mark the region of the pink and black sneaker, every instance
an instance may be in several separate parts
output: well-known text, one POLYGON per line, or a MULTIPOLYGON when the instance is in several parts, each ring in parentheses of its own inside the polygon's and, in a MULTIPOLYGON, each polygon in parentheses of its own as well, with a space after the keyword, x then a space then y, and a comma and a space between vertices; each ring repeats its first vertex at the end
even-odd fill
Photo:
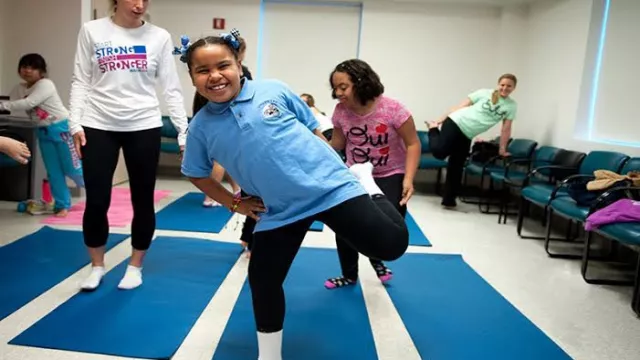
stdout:
POLYGON ((393 275, 392 271, 381 262, 373 265, 377 275, 380 280, 383 284, 391 280, 393 276, 393 275))
POLYGON ((338 288, 353 285, 357 283, 355 282, 357 281, 348 279, 342 276, 334 278, 331 278, 325 281, 324 286, 328 289, 334 289, 338 288))

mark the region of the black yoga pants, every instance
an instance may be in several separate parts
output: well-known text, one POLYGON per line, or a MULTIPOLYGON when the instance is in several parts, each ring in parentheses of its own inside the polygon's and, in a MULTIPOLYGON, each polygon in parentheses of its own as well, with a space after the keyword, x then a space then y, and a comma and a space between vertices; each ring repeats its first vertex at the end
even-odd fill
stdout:
POLYGON ((254 236, 248 277, 252 293, 254 315, 258 331, 267 333, 280 331, 283 326, 285 311, 285 300, 283 284, 292 263, 311 224, 316 220, 322 221, 357 251, 370 258, 387 261, 392 261, 403 255, 408 246, 408 231, 403 218, 394 205, 383 195, 363 195, 348 200, 330 209, 316 215, 273 230, 256 232, 254 236))
MULTIPOLYGON (((404 218, 407 211, 406 205, 401 206, 400 202, 402 198, 402 194, 404 174, 396 174, 386 177, 374 178, 375 182, 391 203, 404 218)), ((343 276, 348 279, 353 280, 357 280, 358 276, 358 261, 359 253, 349 245, 348 241, 336 235, 336 244, 343 276)), ((373 267, 382 263, 381 260, 371 258, 369 259, 373 267)))
POLYGON ((434 157, 442 160, 448 157, 448 161, 445 184, 445 189, 442 200, 442 205, 449 206, 455 206, 460 190, 464 168, 471 146, 471 140, 463 133, 455 122, 448 117, 443 123, 441 129, 433 128, 429 130, 429 142, 431 151, 434 157))
POLYGON ((83 218, 83 232, 85 244, 92 248, 102 247, 106 244, 109 231, 107 213, 110 206, 113 177, 119 158, 121 148, 129 177, 132 205, 134 214, 132 222, 132 247, 137 250, 148 250, 154 234, 156 223, 154 203, 154 196, 161 141, 161 128, 156 128, 130 132, 118 132, 101 130, 84 127, 86 145, 82 147, 83 167, 86 190, 86 207, 83 218))

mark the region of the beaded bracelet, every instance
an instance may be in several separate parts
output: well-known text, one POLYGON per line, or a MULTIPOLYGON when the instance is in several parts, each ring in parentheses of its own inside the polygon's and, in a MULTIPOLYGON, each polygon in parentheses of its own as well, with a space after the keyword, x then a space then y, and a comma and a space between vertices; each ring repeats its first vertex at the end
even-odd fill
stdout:
POLYGON ((233 197, 232 205, 230 209, 231 212, 236 212, 237 209, 242 201, 241 197, 239 195, 233 197))

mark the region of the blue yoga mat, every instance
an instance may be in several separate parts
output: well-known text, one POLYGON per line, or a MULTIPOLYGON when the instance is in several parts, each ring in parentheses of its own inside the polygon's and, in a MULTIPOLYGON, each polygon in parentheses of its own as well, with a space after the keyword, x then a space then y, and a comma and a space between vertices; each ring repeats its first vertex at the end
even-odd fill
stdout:
POLYGON ((92 293, 78 293, 11 341, 10 344, 137 358, 169 359, 179 347, 239 257, 237 244, 185 238, 158 237, 153 243, 145 259, 143 274, 143 283, 140 288, 128 291, 118 290, 117 285, 126 270, 127 260, 106 274, 100 287, 92 293))
MULTIPOLYGON (((377 354, 362 291, 359 285, 332 291, 324 288, 323 283, 332 274, 339 273, 339 265, 336 250, 301 248, 293 263, 284 286, 286 299, 286 315, 283 336, 283 359, 323 360, 332 359, 377 359, 377 354)), ((219 360, 256 359, 258 354, 256 330, 251 303, 251 294, 249 286, 245 283, 213 358, 219 360)))
POLYGON ((409 232, 409 245, 430 247, 432 245, 409 212, 408 211, 405 217, 405 222, 408 228, 409 232))
POLYGON ((196 232, 219 233, 231 218, 233 214, 226 208, 221 206, 211 207, 203 207, 202 204, 205 194, 191 191, 168 205, 156 214, 156 228, 160 230, 167 230, 196 232))
POLYGON ((481 277, 458 255, 407 254, 389 265, 397 275, 387 287, 388 292, 422 358, 433 360, 476 359, 508 360, 571 359, 566 353, 494 289, 481 277))
MULTIPOLYGON (((0 248, 0 281, 0 321, 37 297, 76 272, 90 262, 81 231, 57 230, 46 226, 37 231, 0 248)), ((126 239, 129 235, 111 234, 108 239, 107 250, 126 239)))
POLYGON ((323 231, 324 225, 322 222, 318 221, 314 221, 311 226, 309 230, 310 231, 315 231, 319 232, 323 231))

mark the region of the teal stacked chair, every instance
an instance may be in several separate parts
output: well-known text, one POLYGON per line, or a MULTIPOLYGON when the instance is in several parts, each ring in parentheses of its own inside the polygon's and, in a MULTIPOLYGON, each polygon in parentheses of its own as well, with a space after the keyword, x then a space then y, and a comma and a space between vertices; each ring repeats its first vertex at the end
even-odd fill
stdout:
MULTIPOLYGON (((501 184, 503 189, 500 201, 498 223, 506 223, 508 215, 518 215, 508 213, 509 203, 513 189, 519 192, 522 190, 524 183, 532 169, 537 169, 543 166, 548 166, 552 164, 560 149, 556 147, 548 146, 542 146, 536 149, 532 158, 519 160, 511 159, 503 172, 496 172, 491 174, 491 181, 496 184, 501 184)), ((542 183, 550 183, 551 180, 549 176, 552 172, 548 169, 536 171, 536 175, 531 177, 529 184, 542 183)))
MULTIPOLYGON (((546 216, 548 202, 555 188, 557 181, 564 179, 569 176, 578 173, 580 165, 585 158, 586 154, 582 152, 572 151, 564 149, 559 149, 556 154, 551 165, 540 166, 531 171, 527 176, 522 183, 522 189, 520 193, 517 225, 516 229, 519 236, 524 239, 534 239, 541 240, 546 239, 542 236, 523 235, 522 230, 523 222, 525 213, 529 210, 531 203, 543 209, 546 216), (547 181, 536 181, 541 176, 547 178, 547 181)), ((543 215, 543 226, 547 218, 543 215)))
MULTIPOLYGON (((581 273, 584 280, 589 284, 608 285, 634 285, 632 304, 632 308, 637 315, 640 316, 640 256, 635 268, 634 280, 624 280, 596 278, 592 278, 588 276, 588 265, 590 260, 595 260, 591 255, 591 245, 593 234, 595 233, 606 239, 611 240, 615 244, 624 246, 636 250, 640 249, 640 222, 630 222, 626 223, 615 223, 604 225, 590 231, 586 231, 586 239, 582 256, 582 260, 581 273)), ((640 187, 626 186, 611 189, 598 197, 598 198, 590 208, 587 217, 611 202, 610 198, 614 196, 616 199, 622 197, 636 200, 640 200, 640 187)), ((620 173, 625 175, 632 171, 636 171, 640 172, 640 158, 635 158, 628 159, 620 173)))
POLYGON ((161 152, 175 154, 180 154, 180 148, 176 140, 178 135, 177 131, 173 125, 171 121, 169 116, 162 116, 162 121, 163 125, 161 131, 161 136, 162 140, 161 143, 161 152), (167 139, 171 141, 164 141, 167 139))
MULTIPOLYGON (((464 168, 462 187, 465 191, 468 191, 468 176, 480 177, 482 182, 485 175, 490 173, 493 171, 500 171, 504 166, 494 164, 496 162, 493 158, 488 161, 482 162, 474 160, 474 159, 478 152, 471 152, 468 157, 467 161, 464 168)), ((472 201, 466 196, 460 196, 461 202, 472 204, 478 204, 480 201, 472 201)), ((497 145, 500 141, 500 136, 488 141, 497 145)), ((511 142, 512 138, 508 141, 511 142)))
POLYGON ((579 255, 568 253, 562 253, 552 252, 549 247, 551 239, 552 217, 555 214, 570 221, 570 225, 579 225, 584 223, 589 212, 589 206, 581 206, 570 196, 566 196, 566 190, 568 186, 577 181, 591 180, 595 178, 594 173, 597 170, 607 170, 619 173, 629 158, 626 154, 608 151, 591 151, 585 158, 581 164, 577 174, 567 177, 556 186, 552 192, 547 203, 547 214, 545 244, 545 250, 550 257, 576 259, 581 257, 579 255))
POLYGON ((427 131, 418 131, 418 136, 420 140, 421 144, 421 155, 419 165, 420 170, 437 170, 436 189, 436 193, 440 194, 442 179, 442 169, 446 168, 448 163, 444 160, 440 160, 432 156, 429 144, 429 137, 427 131))
MULTIPOLYGON (((471 151, 467 160, 467 162, 464 167, 464 171, 462 181, 462 188, 465 192, 469 192, 468 180, 469 176, 476 176, 474 177, 482 176, 486 164, 487 166, 486 172, 491 173, 491 170, 495 170, 499 171, 503 166, 496 166, 494 167, 487 163, 491 161, 485 161, 483 162, 475 160, 474 159, 478 153, 478 152, 471 151)), ((477 204, 480 202, 476 201, 470 200, 468 196, 460 196, 460 200, 465 203, 470 204, 477 204)), ((498 136, 492 140, 488 141, 497 145, 500 143, 500 136, 498 136)), ((511 142, 511 139, 508 140, 511 142)))
MULTIPOLYGON (((480 175, 480 189, 483 189, 485 175, 488 175, 489 183, 489 194, 493 193, 495 184, 493 174, 505 174, 511 165, 520 163, 531 162, 535 150, 537 146, 537 142, 529 139, 514 139, 509 142, 507 149, 511 156, 507 158, 502 158, 500 155, 493 158, 483 166, 480 175)), ((482 213, 490 213, 490 206, 493 204, 488 196, 481 196, 478 202, 479 208, 482 213), (486 206, 486 210, 483 210, 483 205, 486 206)))

